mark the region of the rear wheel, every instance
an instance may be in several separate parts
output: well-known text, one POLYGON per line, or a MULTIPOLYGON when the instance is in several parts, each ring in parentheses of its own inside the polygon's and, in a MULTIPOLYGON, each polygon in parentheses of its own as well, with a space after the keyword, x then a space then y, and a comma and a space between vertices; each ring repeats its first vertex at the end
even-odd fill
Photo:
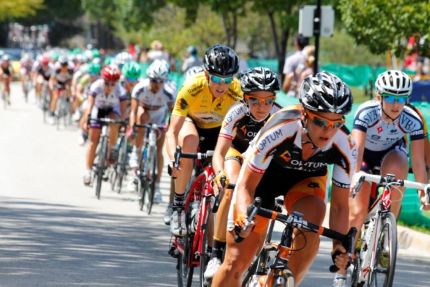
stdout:
POLYGON ((381 228, 379 236, 377 243, 377 251, 375 257, 375 266, 373 266, 373 270, 369 278, 369 286, 375 287, 380 286, 387 287, 391 287, 393 284, 395 269, 397 253, 397 230, 396 219, 393 213, 389 212, 383 215, 382 220, 381 228))

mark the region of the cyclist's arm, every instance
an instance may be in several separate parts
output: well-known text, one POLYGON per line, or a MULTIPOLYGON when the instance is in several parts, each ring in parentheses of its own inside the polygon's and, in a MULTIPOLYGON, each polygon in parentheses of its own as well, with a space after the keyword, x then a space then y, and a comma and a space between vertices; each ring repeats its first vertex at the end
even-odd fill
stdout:
MULTIPOLYGON (((238 215, 246 215, 248 206, 253 203, 255 192, 258 185, 260 181, 263 176, 263 173, 258 173, 254 171, 249 167, 247 163, 245 163, 244 168, 239 176, 238 180, 236 184, 237 191, 236 202, 231 204, 236 205, 238 215)), ((270 190, 265 191, 270 193, 270 190)))
POLYGON ((49 80, 49 88, 50 90, 54 90, 55 86, 57 82, 55 75, 52 75, 49 80))
POLYGON ((341 233, 347 233, 349 225, 349 188, 344 188, 334 185, 332 185, 331 201, 330 210, 329 225, 330 229, 336 230, 341 233))
POLYGON ((169 160, 173 160, 176 147, 178 143, 178 136, 186 117, 172 114, 168 130, 166 134, 166 138, 167 152, 169 160))
POLYGON ((212 160, 212 165, 216 175, 217 174, 221 171, 224 170, 224 158, 232 144, 232 140, 221 136, 219 136, 217 142, 212 160))
POLYGON ((91 95, 89 95, 87 101, 87 108, 84 112, 83 116, 84 122, 87 122, 89 115, 90 114, 93 107, 94 107, 95 101, 95 97, 91 95))
POLYGON ((126 114, 128 113, 126 113, 129 101, 130 100, 121 100, 120 103, 120 109, 121 119, 126 120, 128 115, 126 114))
POLYGON ((129 122, 130 128, 132 128, 136 122, 137 109, 139 105, 139 100, 136 98, 132 98, 131 101, 131 107, 130 111, 129 122))
POLYGON ((364 149, 365 147, 366 133, 358 129, 354 128, 351 133, 352 138, 356 144, 357 149, 357 153, 355 171, 356 172, 360 171, 361 166, 363 158, 364 149))

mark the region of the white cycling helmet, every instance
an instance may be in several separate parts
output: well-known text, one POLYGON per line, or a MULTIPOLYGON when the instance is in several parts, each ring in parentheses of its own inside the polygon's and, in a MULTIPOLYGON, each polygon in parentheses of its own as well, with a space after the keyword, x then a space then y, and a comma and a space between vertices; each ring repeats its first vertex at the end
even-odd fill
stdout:
POLYGON ((375 83, 375 87, 379 93, 386 93, 394 95, 405 96, 410 96, 412 89, 412 81, 410 77, 402 71, 396 70, 389 70, 379 75, 375 83))
POLYGON ((130 53, 126 52, 119 52, 115 57, 115 64, 119 66, 121 65, 121 66, 127 63, 132 61, 132 57, 130 53))
POLYGON ((200 73, 204 71, 204 67, 202 66, 194 66, 190 68, 185 72, 184 77, 185 75, 185 79, 187 79, 195 75, 196 74, 200 73))
POLYGON ((153 79, 158 79, 167 80, 170 68, 170 67, 167 61, 163 60, 157 59, 149 66, 146 72, 148 78, 153 79))

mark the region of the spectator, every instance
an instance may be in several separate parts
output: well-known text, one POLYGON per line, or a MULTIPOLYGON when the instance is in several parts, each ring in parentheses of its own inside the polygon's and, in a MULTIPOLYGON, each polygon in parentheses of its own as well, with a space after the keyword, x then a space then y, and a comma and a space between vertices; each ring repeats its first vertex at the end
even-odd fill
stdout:
POLYGON ((311 45, 307 45, 302 51, 305 56, 305 61, 303 64, 299 64, 296 70, 296 74, 299 75, 299 80, 296 87, 300 87, 302 81, 308 76, 313 74, 314 72, 314 68, 313 68, 315 60, 315 55, 314 57, 315 51, 315 46, 311 45))
POLYGON ((416 73, 413 79, 413 81, 423 81, 430 80, 430 79, 429 75, 425 73, 424 67, 425 63, 425 58, 421 57, 419 57, 417 61, 416 68, 416 73))
POLYGON ((284 77, 283 89, 287 94, 295 96, 298 88, 297 84, 299 81, 299 75, 296 74, 296 70, 299 65, 305 63, 305 56, 302 51, 304 47, 308 45, 310 39, 301 35, 295 37, 294 45, 297 52, 287 57, 284 67, 283 71, 284 77))
POLYGON ((196 47, 194 46, 189 46, 187 49, 187 53, 185 59, 184 57, 183 63, 181 69, 183 73, 186 73, 190 68, 198 66, 203 66, 203 62, 202 61, 198 56, 198 51, 196 47))

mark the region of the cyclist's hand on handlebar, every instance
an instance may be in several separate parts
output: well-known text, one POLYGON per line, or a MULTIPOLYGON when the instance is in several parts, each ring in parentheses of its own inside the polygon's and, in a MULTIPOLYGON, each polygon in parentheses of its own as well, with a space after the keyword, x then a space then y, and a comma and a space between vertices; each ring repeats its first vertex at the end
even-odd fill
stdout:
POLYGON ((430 210, 430 203, 428 202, 424 192, 422 192, 420 197, 421 209, 421 210, 426 211, 430 210))
POLYGON ((229 184, 229 179, 225 171, 223 170, 222 170, 218 172, 214 180, 216 184, 217 188, 217 191, 222 190, 224 190, 229 184))
POLYGON ((248 216, 245 214, 239 214, 235 220, 235 226, 234 231, 237 236, 241 238, 245 238, 249 236, 255 225, 255 223, 253 220, 251 221, 248 220, 248 216))
POLYGON ((174 161, 169 161, 168 166, 168 173, 171 177, 175 179, 176 178, 177 178, 180 173, 180 164, 179 167, 175 167, 174 165, 174 161))
POLYGON ((332 254, 332 258, 333 262, 339 270, 346 270, 349 264, 349 256, 347 253, 347 251, 341 243, 339 242, 340 243, 335 243, 331 254, 332 254))

